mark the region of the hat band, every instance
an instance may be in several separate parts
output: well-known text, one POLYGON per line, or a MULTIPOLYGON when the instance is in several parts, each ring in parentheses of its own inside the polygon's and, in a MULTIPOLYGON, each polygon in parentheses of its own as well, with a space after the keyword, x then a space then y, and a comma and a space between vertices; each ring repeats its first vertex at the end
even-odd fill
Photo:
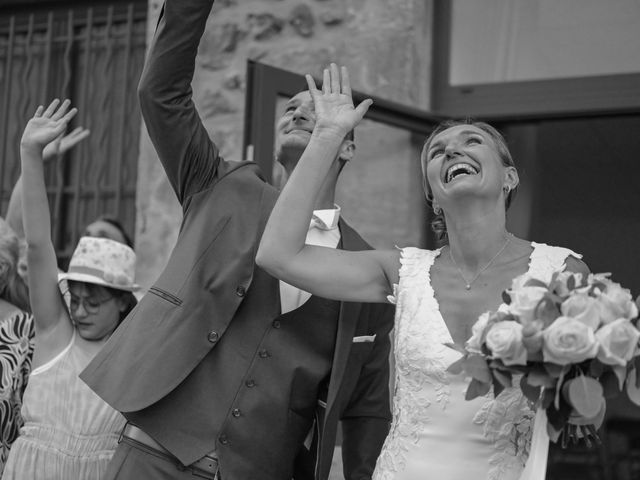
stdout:
POLYGON ((108 283, 112 283, 113 282, 106 279, 105 271, 100 269, 84 266, 70 266, 67 273, 76 273, 89 275, 97 277, 104 281, 108 283))

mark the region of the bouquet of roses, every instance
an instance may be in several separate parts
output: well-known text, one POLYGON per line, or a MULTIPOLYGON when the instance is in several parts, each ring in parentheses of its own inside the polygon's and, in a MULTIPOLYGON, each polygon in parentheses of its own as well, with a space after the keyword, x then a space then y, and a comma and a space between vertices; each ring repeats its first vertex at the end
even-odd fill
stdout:
MULTIPOLYGON (((504 303, 498 311, 484 313, 474 325, 461 359, 448 368, 453 374, 465 371, 472 379, 466 393, 467 400, 488 394, 492 387, 495 396, 519 379, 519 388, 533 405, 546 411, 548 433, 551 440, 557 441, 561 434, 576 426, 590 429, 596 439, 595 430, 602 422, 606 408, 606 399, 625 392, 633 403, 640 405, 640 332, 637 325, 638 307, 628 290, 610 280, 608 274, 592 274, 588 276, 556 271, 548 284, 526 275, 517 278, 503 296, 504 303)), ((569 437, 563 434, 563 446, 569 437)))

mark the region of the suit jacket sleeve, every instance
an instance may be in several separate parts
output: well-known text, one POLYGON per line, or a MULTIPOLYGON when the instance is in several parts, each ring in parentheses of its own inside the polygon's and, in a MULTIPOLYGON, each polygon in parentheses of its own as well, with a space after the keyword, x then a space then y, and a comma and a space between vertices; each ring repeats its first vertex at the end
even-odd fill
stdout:
POLYGON ((198 46, 213 4, 213 0, 166 0, 162 9, 154 37, 147 58, 138 89, 141 110, 148 131, 170 183, 183 206, 188 197, 211 185, 219 173, 220 159, 218 150, 209 137, 193 104, 191 82, 193 77, 198 46))
POLYGON ((348 405, 341 418, 343 435, 342 453, 344 473, 347 480, 361 480, 371 478, 376 462, 389 429, 391 419, 389 385, 390 332, 393 326, 394 306, 381 304, 374 307, 376 341, 367 361, 363 367, 357 384, 348 405))

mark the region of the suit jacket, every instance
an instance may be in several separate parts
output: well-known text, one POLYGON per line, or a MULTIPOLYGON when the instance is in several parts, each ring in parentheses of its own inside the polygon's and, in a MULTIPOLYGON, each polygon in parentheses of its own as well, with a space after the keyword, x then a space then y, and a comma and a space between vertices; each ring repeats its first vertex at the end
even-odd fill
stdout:
MULTIPOLYGON (((196 51, 214 0, 166 0, 140 82, 139 95, 145 123, 168 178, 182 206, 183 219, 178 238, 167 265, 151 289, 80 376, 104 400, 140 426, 187 466, 216 448, 225 480, 255 477, 277 480, 289 478, 295 456, 313 458, 313 475, 321 480, 328 477, 339 419, 344 427, 343 455, 346 478, 369 478, 389 427, 390 417, 388 383, 389 332, 392 326, 392 306, 342 302, 326 404, 321 409, 313 452, 284 438, 272 438, 279 427, 269 417, 252 426, 250 439, 229 443, 222 432, 233 414, 234 393, 247 384, 247 364, 232 353, 252 338, 253 330, 242 336, 224 334, 247 324, 268 326, 280 313, 278 282, 254 265, 255 254, 266 221, 277 197, 275 189, 266 183, 254 163, 225 161, 208 135, 192 102, 190 84, 194 70, 196 51), (276 442, 284 442, 279 451, 282 458, 271 458, 268 447, 276 442), (353 336, 366 336, 376 341, 353 344, 353 336), (265 466, 280 461, 286 466, 278 471, 265 466)), ((370 247, 350 228, 341 221, 342 248, 360 250, 370 247)), ((283 392, 281 398, 267 398, 263 401, 286 405, 294 401, 283 392)), ((305 478, 306 461, 298 461, 296 478, 305 478)), ((292 357, 292 366, 305 359, 292 357)))

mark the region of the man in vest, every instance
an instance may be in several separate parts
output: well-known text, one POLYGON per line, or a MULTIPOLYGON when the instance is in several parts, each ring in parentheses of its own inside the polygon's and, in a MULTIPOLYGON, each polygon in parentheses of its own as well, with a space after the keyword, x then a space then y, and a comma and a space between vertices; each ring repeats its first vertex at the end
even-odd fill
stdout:
MULTIPOLYGON (((106 477, 112 479, 166 479, 221 478, 225 480, 326 479, 329 475, 339 420, 342 424, 344 473, 347 479, 369 479, 390 425, 388 379, 389 332, 393 323, 390 305, 343 303, 317 298, 278 281, 255 265, 255 255, 265 224, 278 193, 265 181, 255 163, 225 161, 203 126, 190 96, 197 49, 214 0, 166 0, 139 86, 140 102, 146 125, 169 180, 184 210, 179 236, 165 271, 80 377, 109 404, 123 413, 128 421, 106 477)), ((354 155, 354 140, 345 138, 331 178, 317 202, 318 209, 307 242, 356 251, 370 248, 340 217, 333 200, 335 184, 343 164, 354 155)), ((314 126, 313 103, 307 91, 292 97, 276 127, 277 159, 290 173, 303 151, 314 126)))

